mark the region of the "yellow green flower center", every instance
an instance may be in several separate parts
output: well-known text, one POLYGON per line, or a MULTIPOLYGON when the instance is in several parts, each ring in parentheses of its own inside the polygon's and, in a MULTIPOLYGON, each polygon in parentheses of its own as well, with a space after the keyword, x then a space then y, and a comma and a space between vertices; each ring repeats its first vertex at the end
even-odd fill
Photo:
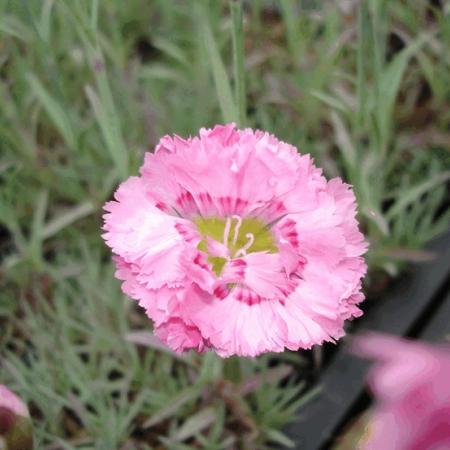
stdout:
POLYGON ((270 229, 264 222, 257 218, 251 217, 243 219, 236 215, 225 219, 223 218, 211 217, 207 218, 199 217, 193 220, 198 230, 203 239, 198 245, 198 249, 208 254, 208 261, 212 264, 214 273, 219 276, 224 266, 229 259, 245 256, 249 252, 264 252, 275 253, 278 251, 275 239, 270 229), (222 244, 228 249, 228 257, 212 255, 208 249, 207 237, 222 244))

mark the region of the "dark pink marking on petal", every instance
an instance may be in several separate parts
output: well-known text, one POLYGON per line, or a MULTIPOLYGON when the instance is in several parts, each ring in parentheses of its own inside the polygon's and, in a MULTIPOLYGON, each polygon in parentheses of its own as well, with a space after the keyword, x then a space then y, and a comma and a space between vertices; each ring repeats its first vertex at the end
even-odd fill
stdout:
POLYGON ((241 302, 245 303, 251 306, 252 305, 260 303, 263 299, 263 298, 252 290, 244 286, 239 286, 235 288, 235 290, 234 295, 236 299, 237 300, 241 302))
POLYGON ((180 210, 180 211, 184 216, 188 216, 194 213, 199 213, 199 209, 197 204, 191 192, 187 191, 183 191, 176 200, 176 204, 180 210))
POLYGON ((230 290, 226 284, 221 284, 216 287, 213 292, 214 295, 221 300, 223 300, 229 294, 230 290))
POLYGON ((193 261, 193 263, 199 266, 203 269, 209 270, 209 265, 205 256, 205 255, 199 252, 198 252, 193 261))
POLYGON ((187 224, 182 222, 179 222, 175 224, 175 228, 187 243, 194 244, 194 245, 198 243, 201 239, 197 231, 192 227, 187 224))

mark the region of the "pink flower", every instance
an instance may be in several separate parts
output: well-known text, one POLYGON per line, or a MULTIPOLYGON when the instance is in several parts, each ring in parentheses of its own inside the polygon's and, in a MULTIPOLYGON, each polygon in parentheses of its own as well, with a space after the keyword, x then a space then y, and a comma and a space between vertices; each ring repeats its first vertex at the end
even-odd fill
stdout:
POLYGON ((123 281, 122 288, 127 295, 137 300, 154 322, 156 334, 175 351, 212 349, 222 356, 238 355, 254 356, 267 351, 282 352, 285 348, 296 350, 340 338, 344 333, 344 320, 362 315, 356 304, 362 301, 361 280, 367 270, 363 256, 367 247, 356 220, 355 198, 350 186, 337 179, 327 181, 308 155, 299 155, 295 148, 262 131, 236 130, 234 124, 201 130, 199 137, 185 139, 168 136, 162 138, 154 153, 147 153, 139 177, 131 177, 121 185, 115 194, 115 200, 105 204, 104 239, 115 254, 116 276, 123 281))
POLYGON ((369 427, 368 435, 362 449, 367 450, 450 450, 450 346, 433 346, 397 338, 371 334, 356 340, 355 346, 356 352, 363 356, 373 358, 377 361, 369 374, 370 384, 377 400, 369 427))
POLYGON ((23 401, 3 385, 0 385, 0 449, 13 450, 31 450, 33 446, 32 427, 27 406, 22 402, 23 401))
POLYGON ((10 411, 14 415, 23 416, 28 417, 29 415, 27 406, 23 402, 23 401, 12 392, 4 385, 0 385, 0 408, 10 411))

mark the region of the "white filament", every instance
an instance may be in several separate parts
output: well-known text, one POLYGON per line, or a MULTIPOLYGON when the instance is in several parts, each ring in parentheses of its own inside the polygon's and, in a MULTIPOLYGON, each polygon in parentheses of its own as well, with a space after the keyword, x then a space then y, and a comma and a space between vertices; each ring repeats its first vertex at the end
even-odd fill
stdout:
POLYGON ((238 215, 233 215, 232 218, 238 220, 234 229, 233 240, 233 245, 237 245, 236 244, 238 238, 239 232, 242 222, 242 218, 238 215))
MULTIPOLYGON (((238 215, 234 215, 230 218, 229 216, 226 220, 223 237, 223 245, 228 248, 228 244, 230 232, 231 231, 232 219, 236 219, 236 223, 234 227, 232 245, 235 246, 238 240, 239 234, 240 229, 242 224, 242 218, 238 215)), ((246 233, 247 243, 241 248, 236 251, 235 257, 246 256, 248 250, 253 244, 255 240, 255 237, 253 233, 246 233)))
POLYGON ((248 240, 248 242, 240 249, 236 252, 235 257, 244 256, 246 256, 247 252, 247 251, 253 244, 255 239, 253 233, 248 233, 247 232, 246 237, 248 240))
POLYGON ((224 230, 223 243, 225 247, 228 247, 228 242, 230 230, 231 224, 231 219, 229 218, 227 218, 224 230))

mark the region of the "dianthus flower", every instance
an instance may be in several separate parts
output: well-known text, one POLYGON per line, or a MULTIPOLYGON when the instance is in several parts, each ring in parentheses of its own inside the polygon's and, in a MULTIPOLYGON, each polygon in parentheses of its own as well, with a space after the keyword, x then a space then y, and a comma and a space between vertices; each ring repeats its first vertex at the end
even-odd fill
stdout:
POLYGON ((238 130, 232 124, 201 130, 198 137, 183 139, 177 136, 164 136, 153 153, 147 153, 139 177, 132 177, 120 185, 113 201, 107 202, 103 237, 112 250, 124 293, 139 302, 153 322, 156 335, 175 351, 212 349, 224 357, 232 355, 254 356, 264 352, 304 348, 342 337, 344 320, 362 315, 357 304, 362 301, 361 280, 367 268, 362 256, 367 247, 356 220, 355 198, 351 187, 337 178, 327 181, 308 155, 300 155, 296 148, 263 131, 238 130))
POLYGON ((11 450, 32 450, 33 444, 32 427, 27 406, 24 403, 19 397, 12 392, 4 385, 0 385, 0 449, 11 450))
POLYGON ((450 346, 430 345, 382 335, 372 334, 358 339, 354 345, 356 352, 362 356, 374 359, 375 363, 369 374, 369 384, 377 400, 368 427, 368 433, 358 448, 365 450, 445 450, 450 448, 450 346))

